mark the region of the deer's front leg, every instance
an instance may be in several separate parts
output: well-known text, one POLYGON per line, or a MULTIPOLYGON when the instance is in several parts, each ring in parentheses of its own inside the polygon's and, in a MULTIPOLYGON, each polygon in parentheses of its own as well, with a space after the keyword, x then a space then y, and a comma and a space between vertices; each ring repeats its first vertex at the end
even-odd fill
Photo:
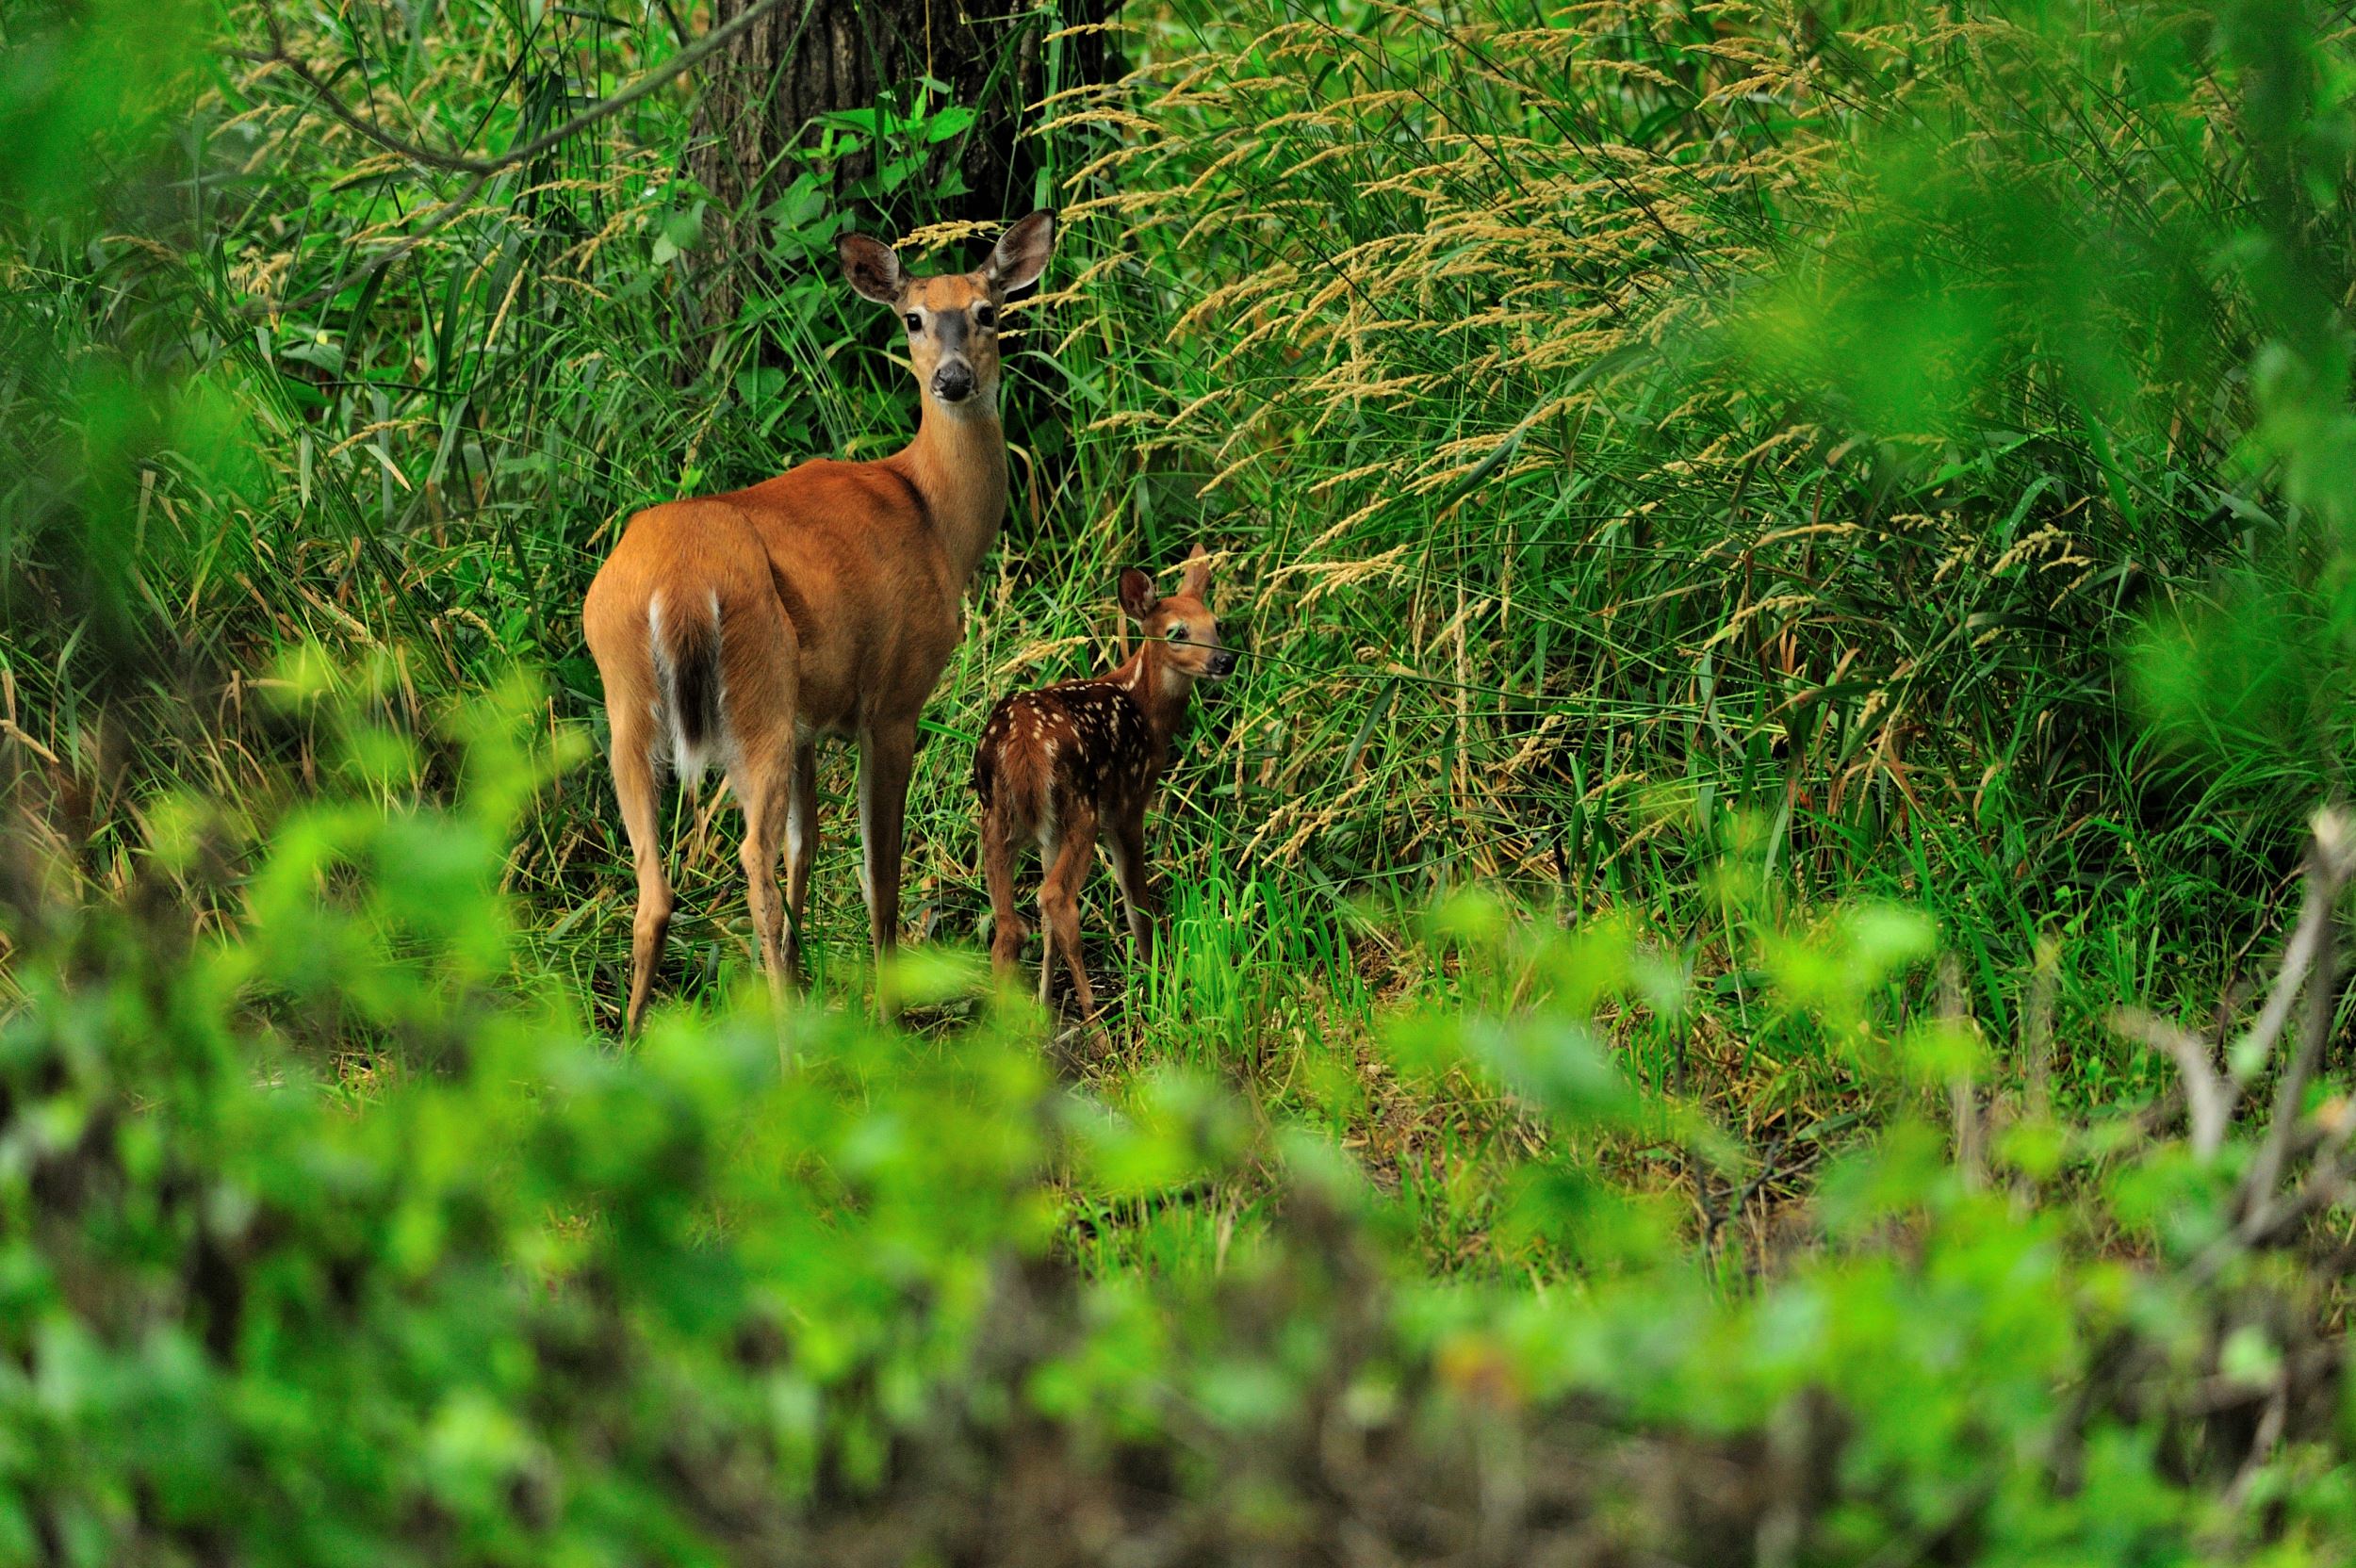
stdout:
POLYGON ((1145 847, 1144 803, 1140 801, 1112 813, 1108 827, 1107 840, 1119 886, 1122 894, 1128 923, 1141 961, 1150 957, 1158 912, 1153 899, 1145 847))
POLYGON ((802 939, 810 875, 818 849, 815 741, 804 741, 794 747, 785 838, 786 882, 784 966, 789 979, 798 985, 802 972, 802 939))
POLYGON ((915 743, 915 722, 911 720, 875 724, 862 730, 859 789, 865 891, 871 918, 871 935, 877 966, 877 1007, 888 1020, 897 1012, 889 996, 888 970, 896 945, 907 792, 915 743))

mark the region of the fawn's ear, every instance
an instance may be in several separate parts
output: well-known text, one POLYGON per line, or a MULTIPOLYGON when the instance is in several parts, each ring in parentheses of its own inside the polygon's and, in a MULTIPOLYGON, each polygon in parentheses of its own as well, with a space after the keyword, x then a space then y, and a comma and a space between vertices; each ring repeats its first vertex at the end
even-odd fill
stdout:
POLYGON ((1210 568, 1209 557, 1201 545, 1197 543, 1184 562, 1180 592, 1182 596, 1199 598, 1209 581, 1210 568))
POLYGON ((1121 610, 1132 618, 1142 622, 1158 601, 1152 578, 1142 570, 1131 568, 1123 571, 1119 585, 1119 595, 1121 610))
POLYGON ((838 255, 846 280, 858 294, 877 303, 897 304, 903 278, 899 258, 891 248, 869 237, 846 232, 838 239, 838 255))
POLYGON ((992 286, 1003 294, 1030 285, 1042 274, 1054 246, 1056 218, 1051 209, 1039 209, 1014 222, 1001 237, 984 268, 985 274, 992 286))

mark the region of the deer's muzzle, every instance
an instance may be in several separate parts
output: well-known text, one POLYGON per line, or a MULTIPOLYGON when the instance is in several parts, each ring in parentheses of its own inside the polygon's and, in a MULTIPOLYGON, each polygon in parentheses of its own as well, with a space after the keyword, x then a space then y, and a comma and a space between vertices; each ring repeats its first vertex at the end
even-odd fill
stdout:
POLYGON ((975 386, 975 379, 971 366, 961 361, 950 361, 942 364, 937 370, 932 383, 934 395, 944 403, 957 404, 972 395, 975 386))

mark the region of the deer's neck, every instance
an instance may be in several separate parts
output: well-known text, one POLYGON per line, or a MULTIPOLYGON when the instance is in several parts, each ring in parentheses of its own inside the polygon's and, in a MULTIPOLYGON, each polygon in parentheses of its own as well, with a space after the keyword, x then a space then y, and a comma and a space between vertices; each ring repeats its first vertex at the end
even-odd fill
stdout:
POLYGON ((961 586, 969 581, 996 537, 1005 516, 1007 495, 1006 446, 1002 423, 994 407, 956 414, 941 409, 929 396, 923 398, 919 430, 912 442, 892 460, 922 494, 961 586))
POLYGON ((1164 655, 1161 643, 1147 639, 1109 678, 1128 692, 1138 704, 1152 736, 1157 763, 1167 760, 1171 737, 1184 717, 1193 684, 1193 678, 1176 669, 1164 655))

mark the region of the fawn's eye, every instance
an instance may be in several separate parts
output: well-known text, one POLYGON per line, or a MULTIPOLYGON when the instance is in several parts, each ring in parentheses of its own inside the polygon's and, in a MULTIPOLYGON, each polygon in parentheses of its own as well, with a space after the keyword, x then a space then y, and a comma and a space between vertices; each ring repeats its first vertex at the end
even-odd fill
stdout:
POLYGON ((976 306, 973 312, 973 318, 976 324, 985 328, 994 327, 996 317, 995 308, 987 304, 976 306))
POLYGON ((1168 634, 1170 641, 1183 642, 1187 641, 1189 637, 1188 628, 1182 624, 1171 626, 1168 634))
POLYGON ((923 319, 919 314, 912 312, 904 315, 904 319, 908 331, 912 334, 919 334, 923 329, 923 319))

